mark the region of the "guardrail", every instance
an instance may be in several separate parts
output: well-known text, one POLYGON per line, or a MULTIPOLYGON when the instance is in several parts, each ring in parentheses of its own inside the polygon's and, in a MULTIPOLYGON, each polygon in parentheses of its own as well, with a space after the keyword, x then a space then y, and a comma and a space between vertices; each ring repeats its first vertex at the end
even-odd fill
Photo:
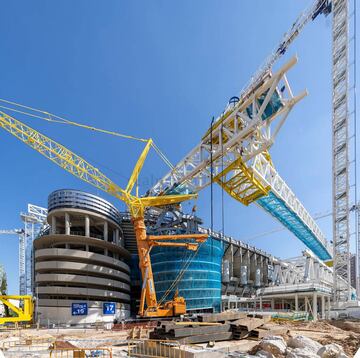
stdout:
POLYGON ((156 358, 185 358, 185 352, 182 348, 182 345, 178 341, 166 340, 128 340, 128 357, 149 357, 156 358))

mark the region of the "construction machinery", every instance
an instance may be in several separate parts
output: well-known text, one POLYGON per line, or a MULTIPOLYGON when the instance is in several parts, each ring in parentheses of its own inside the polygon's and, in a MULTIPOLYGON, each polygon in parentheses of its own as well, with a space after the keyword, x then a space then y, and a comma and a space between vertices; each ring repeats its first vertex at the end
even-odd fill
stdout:
POLYGON ((0 302, 5 306, 9 308, 15 315, 11 316, 0 317, 0 324, 10 323, 14 323, 27 322, 32 321, 34 309, 33 300, 32 296, 28 295, 0 295, 0 302), (17 301, 19 305, 15 305, 12 301, 17 301))
POLYGON ((42 229, 46 227, 47 209, 33 204, 27 204, 27 212, 21 212, 20 217, 24 225, 23 229, 0 230, 0 235, 17 235, 19 239, 19 295, 32 295, 33 286, 32 267, 32 253, 33 241, 42 229))
MULTIPOLYGON (((4 307, 4 312, 2 316, 0 316, 0 324, 11 323, 17 322, 18 323, 23 322, 27 322, 32 321, 33 317, 33 298, 29 295, 6 295, 4 291, 6 291, 6 284, 4 289, 3 287, 0 293, 0 302, 4 307), (14 304, 14 300, 18 302, 18 305, 14 304), (13 311, 11 315, 9 314, 9 310, 13 311)), ((22 229, 14 229, 12 230, 0 230, 0 234, 6 234, 10 235, 15 234, 20 235, 24 234, 22 229)), ((2 274, 3 270, 0 265, 0 287, 3 286, 4 275, 2 274)))
POLYGON ((186 313, 186 304, 184 299, 176 294, 172 300, 160 305, 157 300, 151 264, 150 251, 155 246, 182 247, 189 250, 196 251, 199 244, 207 240, 207 235, 203 234, 175 235, 147 236, 144 215, 146 208, 175 204, 195 197, 195 194, 179 195, 164 195, 156 197, 140 197, 131 193, 138 180, 139 175, 150 148, 154 145, 152 139, 146 140, 146 145, 137 162, 127 185, 124 190, 108 178, 96 168, 82 158, 63 146, 3 112, 0 112, 0 127, 7 131, 35 150, 73 175, 123 201, 128 207, 134 227, 138 250, 139 262, 143 283, 140 302, 139 315, 145 317, 154 317, 177 316, 186 313))
POLYGON ((32 265, 33 259, 32 260, 33 250, 33 242, 40 231, 46 227, 47 209, 42 207, 31 204, 28 204, 27 208, 27 212, 21 212, 20 215, 24 225, 23 234, 21 238, 23 242, 19 250, 19 260, 20 282, 20 295, 33 295, 33 269, 32 265))
MULTIPOLYGON (((214 181, 218 183, 233 197, 246 205, 264 197, 273 198, 274 193, 278 195, 280 201, 285 192, 293 204, 305 233, 309 232, 315 239, 313 250, 319 249, 324 256, 329 255, 325 247, 325 239, 320 235, 320 231, 310 216, 286 186, 274 170, 268 150, 274 142, 276 137, 292 108, 306 95, 306 90, 294 97, 285 73, 298 61, 294 57, 275 73, 268 71, 263 77, 261 83, 244 97, 233 100, 225 111, 205 135, 201 144, 181 163, 173 168, 170 175, 153 189, 153 195, 141 197, 132 193, 147 155, 151 147, 158 151, 152 140, 143 140, 146 145, 136 164, 127 186, 123 189, 86 161, 66 148, 4 112, 0 111, 0 126, 23 142, 37 151, 53 162, 77 177, 123 201, 128 207, 134 227, 143 282, 140 301, 139 316, 169 316, 185 313, 185 301, 176 294, 173 300, 160 305, 157 301, 150 259, 150 252, 153 246, 171 246, 182 247, 194 251, 208 236, 203 234, 147 236, 144 218, 146 208, 170 205, 195 197, 200 189, 214 181), (263 169, 263 176, 259 175, 263 169)), ((74 124, 76 123, 62 120, 61 123, 74 124)), ((79 125, 93 130, 95 128, 79 125)), ((184 270, 180 270, 179 278, 184 270)))
POLYGON ((23 292, 22 287, 25 287, 25 233, 24 229, 8 229, 4 230, 0 230, 0 235, 17 235, 19 239, 19 287, 20 295, 24 295, 24 290, 23 292))
MULTIPOLYGON (((296 59, 292 59, 275 74, 271 73, 271 67, 284 53, 306 24, 322 13, 326 15, 331 12, 331 4, 337 10, 334 19, 339 18, 345 7, 345 0, 330 1, 318 0, 297 19, 274 52, 240 95, 232 98, 222 115, 211 126, 199 144, 176 166, 150 190, 148 197, 141 198, 130 194, 139 173, 135 171, 142 168, 141 158, 148 153, 142 154, 126 189, 122 189, 111 182, 96 169, 60 145, 47 145, 48 139, 32 129, 23 131, 24 127, 15 123, 15 119, 2 112, 1 126, 51 160, 78 177, 124 201, 128 206, 133 219, 138 245, 144 252, 138 257, 142 257, 156 245, 171 245, 163 241, 155 241, 148 238, 143 220, 145 207, 166 205, 185 200, 214 181, 234 198, 246 205, 255 202, 278 220, 303 242, 322 260, 329 260, 332 256, 331 249, 318 226, 275 169, 268 151, 293 106, 306 95, 306 91, 295 97, 284 73, 296 63, 296 59), (271 133, 271 124, 280 117, 277 125, 271 133), (145 246, 141 247, 142 241, 147 241, 145 246)), ((335 234, 335 267, 339 266, 343 273, 334 273, 334 283, 338 274, 344 278, 348 273, 348 240, 339 248, 335 234)), ((146 300, 148 313, 155 311, 151 297, 151 285, 147 286, 147 277, 150 273, 148 268, 142 270, 145 286, 142 293, 142 301, 146 300)), ((340 27, 345 32, 347 24, 336 26, 335 20, 333 38, 340 27)), ((348 213, 346 208, 340 212, 347 217, 348 213)), ((144 268, 147 261, 145 260, 139 264, 144 268)), ((176 243, 193 250, 183 243, 176 243)))

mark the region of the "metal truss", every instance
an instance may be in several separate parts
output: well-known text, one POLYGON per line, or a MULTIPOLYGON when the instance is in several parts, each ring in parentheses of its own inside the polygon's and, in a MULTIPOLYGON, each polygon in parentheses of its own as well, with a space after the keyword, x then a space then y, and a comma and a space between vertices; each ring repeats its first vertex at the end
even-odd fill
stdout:
MULTIPOLYGON (((17 235, 19 239, 19 286, 20 290, 24 291, 25 289, 25 233, 23 229, 12 229, 10 230, 0 230, 0 235, 17 235)), ((0 278, 1 280, 1 275, 0 278)))
MULTIPOLYGON (((267 150, 274 142, 276 136, 294 105, 306 95, 306 90, 296 97, 293 94, 285 74, 298 61, 294 57, 276 73, 267 72, 258 87, 229 103, 223 114, 217 119, 212 127, 207 132, 199 144, 150 190, 149 194, 154 195, 178 193, 196 192, 211 184, 211 165, 214 177, 223 186, 225 190, 234 192, 234 187, 240 193, 246 192, 247 197, 255 193, 258 189, 251 179, 240 181, 235 185, 230 181, 239 175, 239 165, 243 164, 248 168, 248 162, 258 154, 267 150)), ((235 194, 236 198, 241 201, 243 196, 235 194)), ((247 175, 245 167, 244 171, 247 177, 252 174, 247 175)))
MULTIPOLYGON (((274 269, 270 277, 272 286, 287 285, 294 285, 312 283, 320 284, 331 289, 333 284, 333 274, 332 270, 308 250, 304 250, 302 256, 286 260, 281 260, 274 259, 273 265, 274 269)), ((345 285, 344 281, 342 281, 342 285, 345 285)))
POLYGON ((349 241, 350 237, 349 232, 349 164, 348 153, 349 149, 348 122, 348 60, 349 52, 348 47, 349 39, 348 12, 349 0, 332 0, 333 11, 332 38, 332 71, 333 93, 332 123, 333 139, 332 151, 333 167, 333 219, 334 263, 334 301, 337 302, 351 299, 350 294, 350 264, 349 241), (344 279, 349 284, 346 286, 340 285, 338 277, 344 279))
POLYGON ((273 166, 267 150, 274 142, 276 136, 293 106, 298 101, 305 96, 306 91, 294 98, 285 74, 296 62, 295 57, 274 75, 269 74, 257 89, 243 97, 232 107, 228 107, 223 115, 216 121, 214 126, 206 133, 199 145, 151 189, 150 194, 197 192, 211 183, 211 158, 213 165, 213 180, 222 186, 229 195, 246 205, 255 201, 276 218, 291 231, 323 260, 330 259, 331 255, 326 239, 313 219, 276 171, 273 166), (278 95, 281 103, 275 108, 274 100, 278 95), (278 86, 283 82, 283 87, 278 86))
POLYGON ((20 216, 24 224, 23 234, 19 236, 19 273, 20 295, 32 294, 33 282, 33 242, 43 228, 46 224, 47 213, 47 209, 32 204, 28 204, 28 213, 21 213, 20 216))
POLYGON ((124 191, 103 174, 95 167, 65 147, 23 123, 5 113, 0 110, 0 127, 7 131, 26 144, 65 170, 84 181, 103 191, 111 193, 117 193, 120 200, 123 196, 124 191))
POLYGON ((253 172, 256 178, 262 182, 263 186, 271 188, 269 195, 263 197, 257 200, 257 204, 259 205, 277 219, 297 237, 322 260, 327 260, 331 258, 331 248, 323 234, 313 218, 307 211, 300 201, 280 176, 274 167, 263 154, 258 154, 255 158, 252 167, 253 172))

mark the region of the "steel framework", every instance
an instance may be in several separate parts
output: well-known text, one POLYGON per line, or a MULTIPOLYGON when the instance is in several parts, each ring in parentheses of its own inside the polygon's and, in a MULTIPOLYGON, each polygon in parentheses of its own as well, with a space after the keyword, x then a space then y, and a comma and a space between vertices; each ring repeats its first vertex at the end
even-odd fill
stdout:
MULTIPOLYGON (((25 242, 24 237, 25 237, 23 229, 13 229, 9 230, 0 230, 0 235, 17 235, 19 240, 19 290, 21 291, 25 286, 25 242)), ((0 283, 1 285, 1 280, 0 283)))
POLYGON ((253 87, 235 102, 231 103, 204 136, 200 144, 196 147, 150 190, 150 194, 197 192, 211 183, 211 176, 231 196, 245 205, 256 202, 292 232, 318 256, 323 260, 331 259, 331 251, 324 236, 314 220, 277 172, 272 163, 268 150, 273 144, 278 133, 294 105, 306 95, 305 91, 298 96, 294 96, 285 74, 296 62, 296 57, 292 59, 274 74, 270 72, 265 73, 255 89, 253 87))
POLYGON ((349 28, 348 24, 349 0, 333 0, 332 3, 333 20, 332 25, 332 81, 333 85, 332 102, 332 160, 333 166, 332 170, 333 180, 333 240, 334 244, 333 248, 334 264, 333 278, 334 282, 334 302, 350 300, 350 264, 349 243, 350 239, 349 230, 349 164, 348 105, 348 63, 349 51, 348 47, 349 39, 349 28), (340 284, 339 276, 349 283, 345 286, 340 284))
POLYGON ((256 203, 278 220, 308 247, 317 256, 322 260, 327 260, 331 258, 331 247, 312 216, 308 212, 297 197, 280 176, 275 169, 261 153, 255 159, 252 168, 257 178, 262 181, 265 185, 270 187, 271 189, 268 195, 258 199, 256 203))
MULTIPOLYGON (((205 135, 198 145, 150 190, 150 194, 158 196, 162 193, 198 191, 211 184, 211 166, 212 166, 214 179, 223 185, 228 192, 239 200, 248 205, 248 199, 259 190, 264 190, 250 180, 239 177, 240 172, 249 178, 253 174, 247 170, 249 163, 257 154, 267 151, 273 144, 278 133, 294 105, 306 95, 306 91, 294 97, 285 73, 297 63, 297 58, 293 58, 274 74, 268 72, 263 76, 262 81, 257 88, 243 95, 238 101, 229 103, 223 114, 216 120, 214 125, 205 135), (264 111, 273 106, 273 98, 278 99, 278 107, 267 113, 264 111), (212 164, 210 159, 212 147, 212 164)), ((255 195, 250 202, 256 199, 255 195)))
POLYGON ((46 226, 47 209, 32 204, 28 204, 28 213, 21 213, 20 216, 24 224, 24 228, 23 232, 19 237, 19 265, 20 295, 31 295, 33 292, 33 242, 45 224, 46 226))

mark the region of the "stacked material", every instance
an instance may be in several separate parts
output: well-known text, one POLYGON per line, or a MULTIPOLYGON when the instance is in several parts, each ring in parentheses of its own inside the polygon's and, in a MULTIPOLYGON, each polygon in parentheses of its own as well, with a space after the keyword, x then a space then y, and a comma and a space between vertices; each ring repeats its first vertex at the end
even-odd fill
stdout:
POLYGON ((283 327, 275 325, 270 323, 271 319, 271 316, 259 315, 251 316, 253 315, 248 315, 248 316, 231 322, 231 324, 233 335, 233 339, 237 339, 237 340, 250 337, 257 338, 262 338, 271 335, 279 335, 287 333, 287 329, 283 327))
POLYGON ((212 342, 236 339, 236 340, 250 337, 257 338, 261 338, 270 335, 287 333, 285 328, 270 324, 271 316, 255 315, 248 315, 243 312, 222 312, 224 313, 198 315, 196 321, 181 322, 169 321, 163 322, 159 322, 157 327, 150 334, 150 339, 171 340, 175 340, 182 344, 188 344, 212 342))

